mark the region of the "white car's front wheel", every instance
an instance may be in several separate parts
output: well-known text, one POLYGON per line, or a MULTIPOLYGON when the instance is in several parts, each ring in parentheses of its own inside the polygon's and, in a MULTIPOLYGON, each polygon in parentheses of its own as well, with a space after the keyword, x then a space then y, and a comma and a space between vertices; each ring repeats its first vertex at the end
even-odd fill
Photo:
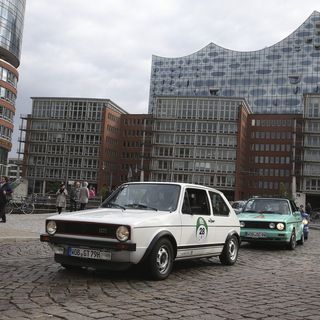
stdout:
POLYGON ((229 237, 228 238, 225 243, 223 250, 219 258, 222 264, 227 265, 233 265, 237 260, 239 248, 239 242, 236 236, 234 235, 233 235, 229 237))
POLYGON ((173 248, 171 242, 165 238, 161 238, 155 245, 152 250, 149 257, 149 261, 148 261, 150 273, 153 279, 158 280, 162 280, 168 277, 172 269, 173 265, 173 248))

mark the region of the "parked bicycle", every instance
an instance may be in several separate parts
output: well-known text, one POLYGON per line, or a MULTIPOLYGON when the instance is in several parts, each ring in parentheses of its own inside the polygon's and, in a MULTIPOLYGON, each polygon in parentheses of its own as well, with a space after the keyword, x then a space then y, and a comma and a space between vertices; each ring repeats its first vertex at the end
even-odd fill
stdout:
POLYGON ((10 199, 5 208, 6 214, 11 214, 14 210, 18 210, 25 214, 31 214, 34 212, 35 208, 34 204, 26 199, 24 198, 20 198, 22 199, 14 199, 16 200, 10 199))

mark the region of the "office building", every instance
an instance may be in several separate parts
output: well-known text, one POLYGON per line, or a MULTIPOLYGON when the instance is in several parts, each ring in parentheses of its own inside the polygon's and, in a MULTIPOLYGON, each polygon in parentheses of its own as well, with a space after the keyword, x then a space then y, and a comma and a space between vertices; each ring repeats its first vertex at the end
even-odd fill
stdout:
POLYGON ((120 115, 127 112, 108 99, 64 98, 57 98, 33 97, 32 102, 32 113, 22 117, 21 135, 20 139, 24 144, 24 150, 19 151, 24 154, 23 163, 23 176, 29 180, 29 192, 45 192, 54 189, 58 183, 63 182, 70 185, 74 181, 85 181, 96 187, 101 183, 105 182, 101 173, 104 166, 114 165, 118 160, 117 154, 105 149, 105 143, 120 132, 120 115), (111 153, 112 157, 104 159, 105 155, 111 153))
POLYGON ((25 0, 12 0, 8 1, 0 0, 0 166, 6 166, 8 162, 8 154, 11 150, 12 146, 12 135, 14 128, 14 116, 16 111, 15 104, 17 93, 18 72, 17 69, 20 63, 20 59, 22 38, 25 7, 25 0))
POLYGON ((153 115, 153 143, 151 166, 151 181, 174 181, 201 184, 217 188, 224 192, 229 199, 239 198, 242 191, 242 181, 236 178, 237 172, 247 171, 248 146, 247 141, 248 117, 251 112, 250 108, 244 99, 236 98, 208 97, 157 97, 153 115))

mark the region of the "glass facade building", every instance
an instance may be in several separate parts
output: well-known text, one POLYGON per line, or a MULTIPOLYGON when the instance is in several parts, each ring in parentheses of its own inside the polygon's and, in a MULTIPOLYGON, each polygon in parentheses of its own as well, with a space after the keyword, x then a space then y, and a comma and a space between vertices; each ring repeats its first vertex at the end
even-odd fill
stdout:
POLYGON ((8 154, 11 150, 12 146, 12 135, 14 127, 13 122, 16 109, 15 104, 17 93, 18 72, 16 69, 20 63, 20 58, 22 38, 23 27, 25 7, 25 0, 0 0, 0 176, 6 174, 6 168, 8 160, 8 154))
POLYGON ((0 3, 0 58, 10 63, 16 68, 20 65, 20 59, 22 39, 24 18, 25 6, 26 0, 1 0, 0 3))
POLYGON ((187 56, 175 58, 169 58, 153 56, 152 63, 149 103, 149 113, 153 113, 157 96, 211 96, 240 97, 246 99, 254 113, 291 114, 303 114, 303 93, 320 93, 320 13, 315 11, 297 30, 281 41, 269 47, 257 51, 243 52, 230 50, 211 43, 199 51, 187 56))

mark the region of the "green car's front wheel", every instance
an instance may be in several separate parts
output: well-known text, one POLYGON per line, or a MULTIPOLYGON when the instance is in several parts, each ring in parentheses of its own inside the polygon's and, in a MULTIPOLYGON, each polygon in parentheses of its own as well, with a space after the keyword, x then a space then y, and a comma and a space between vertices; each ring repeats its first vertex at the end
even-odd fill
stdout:
POLYGON ((290 250, 294 250, 296 247, 296 243, 297 243, 295 230, 292 231, 292 232, 288 246, 289 251, 290 250))

